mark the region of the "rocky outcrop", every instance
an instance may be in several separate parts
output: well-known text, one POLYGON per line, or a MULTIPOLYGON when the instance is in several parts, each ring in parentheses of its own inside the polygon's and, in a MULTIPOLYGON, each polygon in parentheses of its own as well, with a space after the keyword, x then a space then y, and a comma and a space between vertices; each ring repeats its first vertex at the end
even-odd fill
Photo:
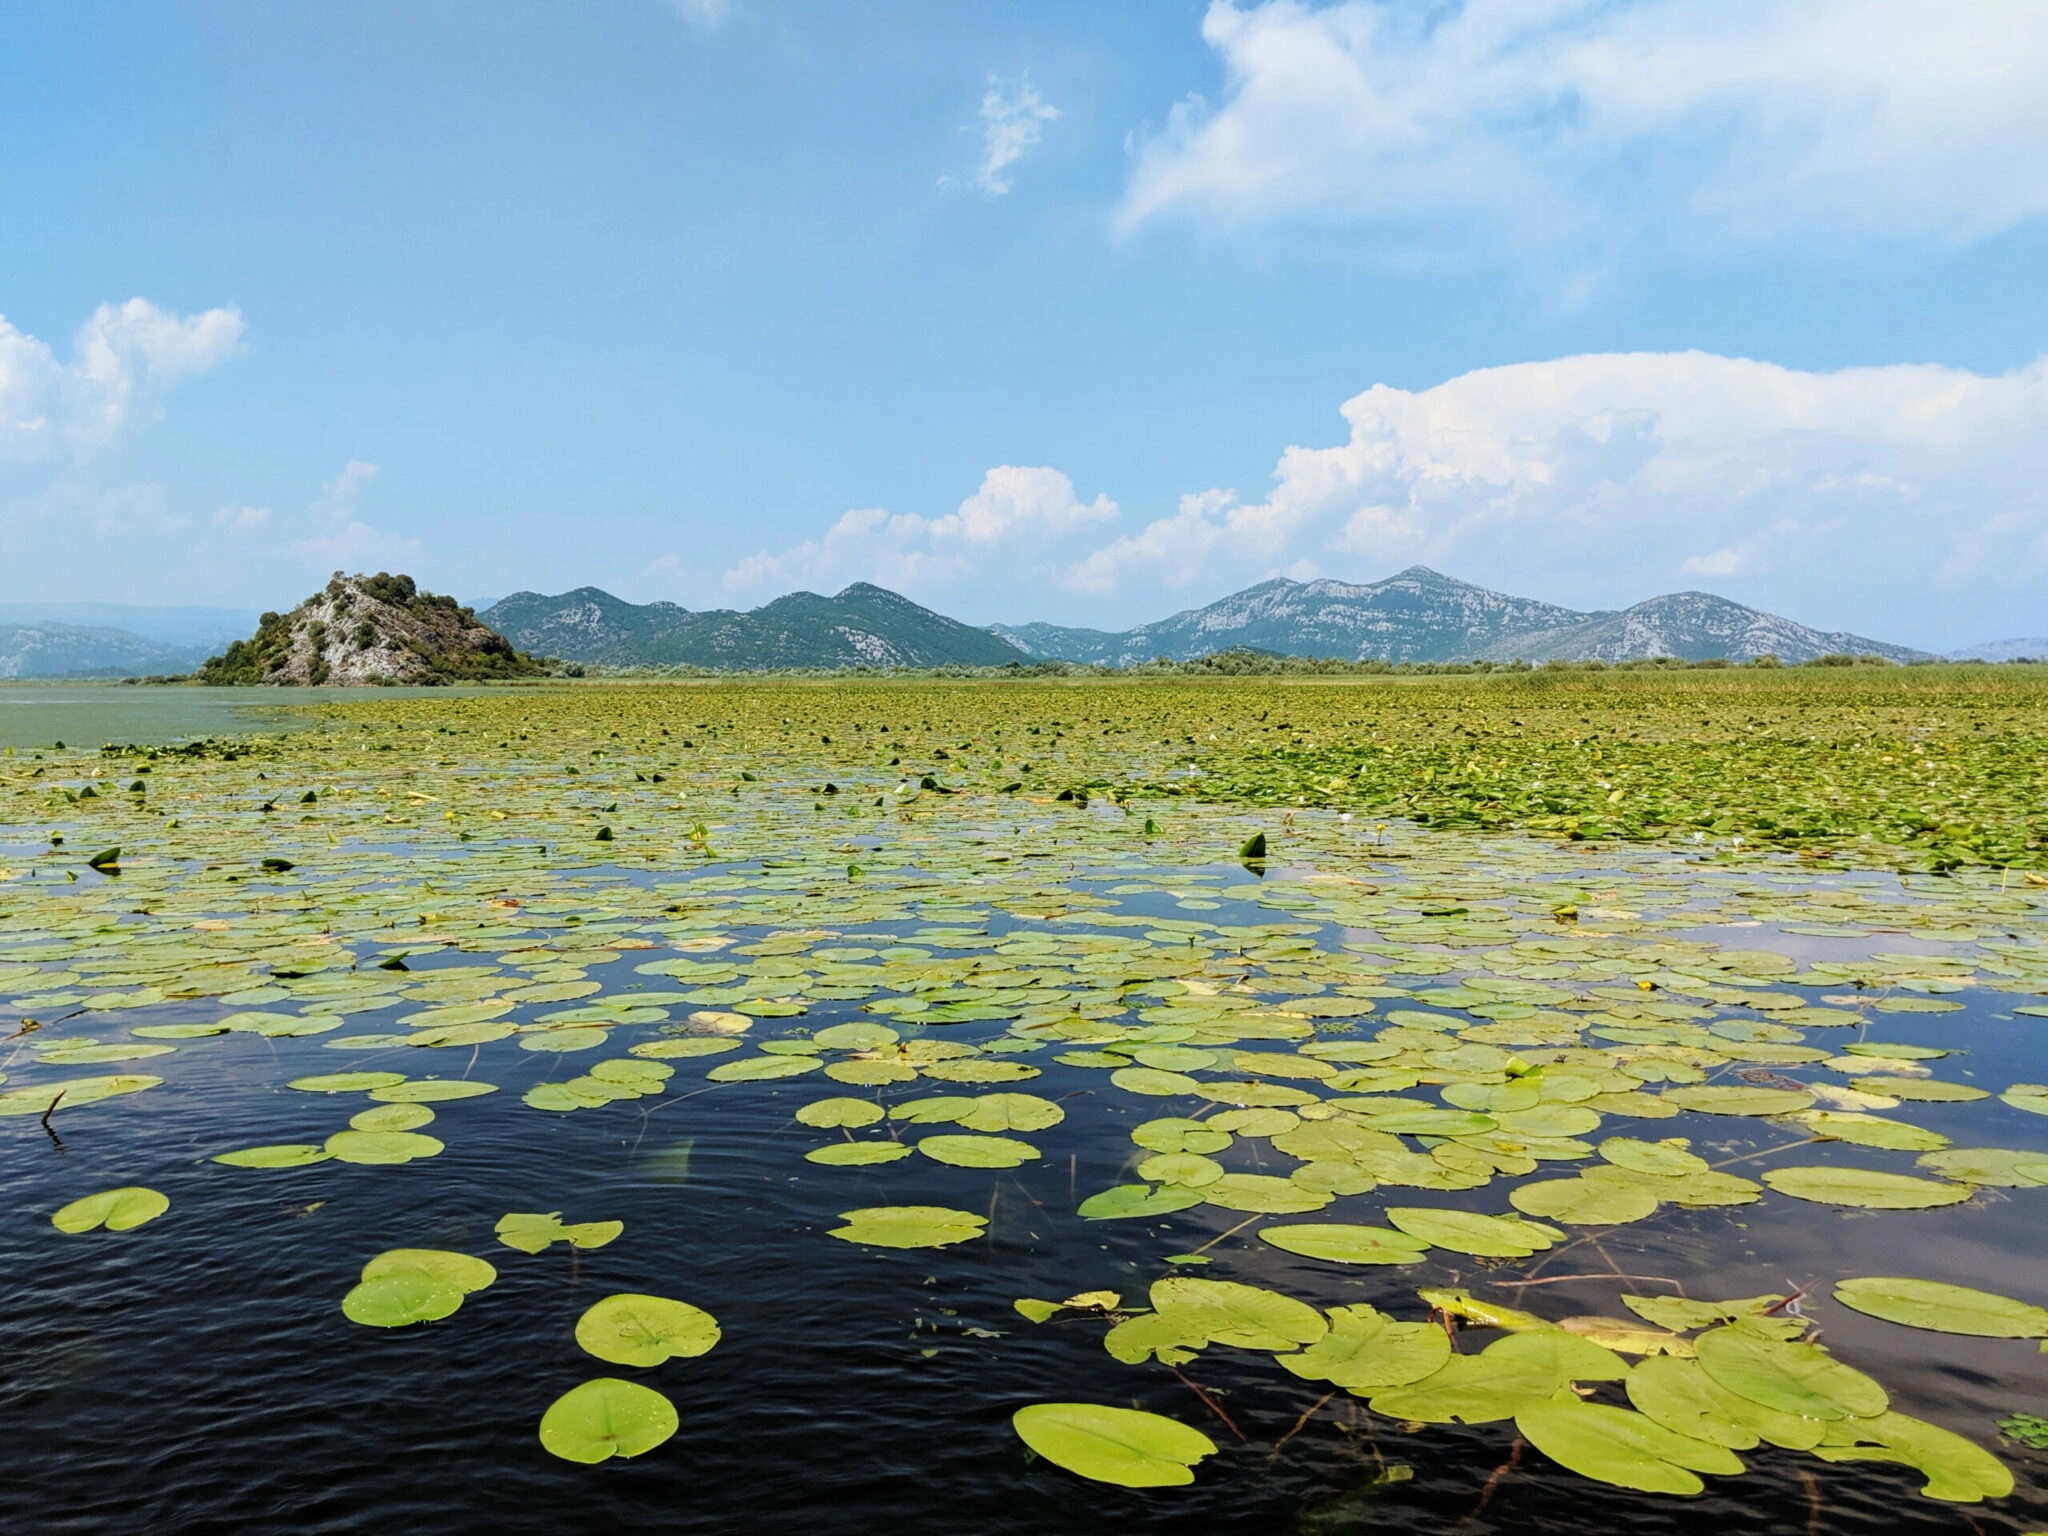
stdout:
POLYGON ((287 686, 432 685, 539 675, 547 670, 450 597, 424 592, 406 574, 347 575, 337 571, 326 587, 287 614, 263 613, 255 635, 205 662, 195 680, 206 684, 287 686))

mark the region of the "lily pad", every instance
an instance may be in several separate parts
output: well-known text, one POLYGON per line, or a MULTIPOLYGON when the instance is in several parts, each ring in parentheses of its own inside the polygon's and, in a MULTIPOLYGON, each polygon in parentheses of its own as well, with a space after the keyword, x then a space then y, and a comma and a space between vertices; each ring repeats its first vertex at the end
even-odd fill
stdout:
POLYGON ((982 1236, 988 1218, 956 1209, 932 1206, 871 1207, 840 1213, 847 1225, 832 1229, 829 1235, 851 1242, 894 1248, 919 1248, 947 1246, 982 1236))
MULTIPOLYGON (((890 1163, 912 1155, 911 1145, 889 1140, 834 1143, 810 1150, 804 1154, 806 1160, 819 1165, 844 1167, 871 1166, 890 1163)), ((993 1166, 1011 1166, 1006 1163, 993 1166)))
POLYGON ((1262 1240, 1285 1251, 1312 1258, 1351 1264, 1408 1264, 1422 1261, 1431 1245, 1423 1239, 1404 1232, 1369 1226, 1333 1223, 1266 1226, 1257 1233, 1262 1240))
POLYGON ((1764 1116, 1786 1114, 1809 1108, 1815 1101, 1813 1095, 1802 1091, 1773 1088, 1712 1084, 1665 1089, 1662 1096, 1665 1101, 1696 1112, 1733 1116, 1764 1116))
POLYGON ((1970 1198, 1973 1186, 1925 1179, 1879 1171, 1835 1166, 1796 1166, 1766 1170, 1761 1177, 1772 1189, 1808 1201, 1863 1208, 1899 1210, 1928 1208, 1957 1203, 1970 1198))
POLYGON ((128 1231, 155 1219, 169 1209, 170 1201, 165 1195, 149 1187, 127 1186, 104 1191, 67 1203, 51 1216, 52 1224, 62 1233, 79 1234, 102 1227, 113 1232, 128 1231))
POLYGON ((616 1456, 631 1458, 644 1454, 672 1438, 680 1423, 672 1402, 660 1393, 639 1384, 615 1378, 596 1378, 577 1386, 556 1400, 544 1413, 538 1432, 543 1447, 561 1459, 595 1465, 616 1456))
POLYGON ((1039 1150, 1028 1143, 1011 1138, 993 1136, 942 1134, 920 1138, 916 1146, 920 1153, 937 1161, 955 1166, 974 1168, 1002 1168, 1015 1167, 1040 1158, 1039 1150))
POLYGON ((608 1245, 624 1232, 624 1223, 615 1219, 569 1224, 561 1222, 559 1212, 545 1213, 508 1213, 497 1221, 493 1231, 501 1243, 530 1254, 541 1253, 558 1241, 580 1249, 595 1249, 608 1245))
POLYGON ((306 1166, 330 1160, 333 1155, 322 1146, 313 1144, 279 1144, 247 1148, 214 1156, 212 1161, 230 1166, 260 1169, 274 1169, 306 1166))
POLYGON ((1697 1494, 1705 1487, 1696 1473, 1739 1474, 1745 1467, 1730 1449, 1676 1433, 1641 1414, 1605 1405, 1572 1400, 1547 1402, 1524 1410, 1515 1415, 1516 1429, 1546 1456, 1580 1475, 1615 1486, 1647 1492, 1681 1495, 1697 1494))
POLYGON ((1991 1293, 1936 1281, 1894 1277, 1868 1277, 1843 1280, 1834 1287, 1834 1298, 1853 1310, 1906 1326, 1947 1333, 2000 1338, 2048 1338, 2048 1309, 1991 1293))
POLYGON ((1078 1204, 1077 1214, 1088 1220, 1139 1218, 1168 1214, 1202 1204, 1204 1196, 1201 1190, 1165 1184, 1156 1188, 1141 1184, 1117 1186, 1089 1197, 1078 1204))
POLYGON ((341 1310, 349 1320, 365 1326, 394 1328, 443 1319, 460 1308, 465 1293, 457 1286, 423 1273, 395 1272, 364 1279, 344 1295, 341 1310))
POLYGON ((1883 1388, 1871 1378, 1839 1362, 1816 1344, 1796 1344, 1762 1337, 1739 1326, 1725 1326, 1701 1334, 1695 1342, 1699 1365, 1714 1381, 1731 1392, 1779 1412, 1806 1418, 1831 1420, 1885 1413, 1889 1402, 1883 1388))
POLYGON ((1175 1420, 1140 1410, 1083 1403, 1034 1404, 1015 1412, 1012 1421, 1016 1433, 1034 1452, 1061 1468, 1094 1481, 1136 1488, 1182 1486, 1193 1482, 1193 1466, 1218 1449, 1207 1436, 1175 1420))
POLYGON ((872 1101, 848 1097, 834 1097, 813 1101, 796 1109, 794 1118, 800 1123, 815 1128, 859 1128, 877 1123, 885 1115, 880 1106, 872 1101))
POLYGON ((1521 1258, 1552 1247, 1564 1234, 1537 1222, 1438 1208, 1389 1208, 1384 1213, 1394 1227, 1435 1247, 1482 1257, 1521 1258))
POLYGON ((1903 1465, 1918 1471, 1926 1480, 1922 1490, 1927 1497, 1950 1502, 1972 1503, 2010 1495, 2015 1485, 2010 1471, 1990 1453, 1951 1431, 1890 1411, 1876 1418, 1862 1419, 1840 1426, 1843 1433, 1814 1448, 1814 1455, 1831 1462, 1874 1461, 1903 1465))
POLYGON ((709 1313, 690 1304, 667 1298, 633 1293, 618 1293, 600 1300, 584 1312, 575 1327, 576 1342, 588 1353, 609 1363, 647 1367, 675 1358, 694 1357, 708 1352, 722 1337, 718 1323, 709 1313))
POLYGON ((437 1155, 445 1149, 445 1144, 436 1138, 415 1132, 349 1130, 336 1133, 326 1140, 325 1149, 335 1160, 364 1165, 395 1165, 437 1155))

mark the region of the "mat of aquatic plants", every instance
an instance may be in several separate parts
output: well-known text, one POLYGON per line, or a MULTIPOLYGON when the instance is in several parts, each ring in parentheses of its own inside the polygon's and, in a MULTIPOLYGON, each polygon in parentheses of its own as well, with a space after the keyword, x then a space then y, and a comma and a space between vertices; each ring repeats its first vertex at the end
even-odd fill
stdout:
MULTIPOLYGON (((1281 795, 1269 779, 1318 753, 1399 759, 1448 750, 1453 709, 1502 756, 1578 753, 1558 719, 1644 740, 1703 708, 1682 690, 1548 693, 1316 687, 896 686, 601 688, 339 706, 296 736, 15 752, 0 801, 0 1136, 5 1136, 0 1470, 23 1528, 185 1530, 931 1530, 2028 1532, 2047 1528, 2048 875, 1957 838, 1779 843, 1716 824, 1477 829, 1391 816, 1370 782, 1281 795)), ((1839 739, 1871 793, 1915 794, 1934 824, 2039 828, 2041 769, 1988 751, 2034 732, 2033 703, 1961 681, 1868 708, 1852 742, 1840 692, 1710 695, 1760 730, 1701 742, 1696 781, 1779 762, 1778 798, 1807 797, 1796 741, 1839 739)), ((1683 799, 1636 751, 1626 794, 1683 799)))

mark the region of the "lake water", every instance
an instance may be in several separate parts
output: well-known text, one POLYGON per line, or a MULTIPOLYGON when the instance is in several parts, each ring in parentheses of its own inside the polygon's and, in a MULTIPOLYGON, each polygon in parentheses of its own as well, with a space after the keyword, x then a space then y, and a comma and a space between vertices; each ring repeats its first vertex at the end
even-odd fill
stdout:
POLYGON ((76 746, 96 746, 105 741, 163 744, 237 733, 271 733, 318 727, 317 705, 421 695, 466 695, 488 691, 481 689, 356 688, 164 687, 32 682, 0 684, 0 747, 43 748, 61 740, 76 746))
MULTIPOLYGON (((500 758, 432 775, 300 737, 238 761, 160 762, 142 808, 83 809, 58 848, 18 819, 0 852, 0 1015, 44 1025, 6 1044, 4 1094, 105 1072, 161 1076, 145 1092, 0 1120, 0 1467, 15 1528, 51 1533, 729 1531, 1067 1533, 1768 1533, 2020 1533, 2048 1527, 2047 1453, 1998 1442, 1998 1417, 2048 1411, 2048 1372, 2034 1342, 1908 1330, 1833 1302, 1843 1276, 1918 1275, 2044 1302, 2048 1189, 1990 1187, 1937 1210, 1856 1210, 1781 1196, 1565 1231, 1554 1252, 1507 1263, 1437 1249, 1406 1267, 1298 1258, 1258 1238, 1266 1225, 1384 1221, 1389 1206, 1509 1212, 1512 1190, 1585 1167, 1585 1153, 1464 1190, 1385 1183, 1307 1214, 1262 1217, 1208 1204, 1145 1218, 1088 1221, 1076 1207, 1136 1175, 1132 1128, 1159 1117, 1215 1116, 1248 1073, 1327 1119, 1332 1088, 1232 1059, 1318 1041, 1479 1052, 1400 1096, 1435 1103, 1443 1082, 1489 1080, 1486 1052, 1633 1051, 1663 1028, 1725 1046, 1710 1082, 1844 1089, 1850 1042, 1954 1052, 1890 1068, 1991 1091, 1973 1102, 1894 1102, 1873 1112, 1971 1146, 2048 1154, 2048 1121, 1995 1095, 2048 1074, 2039 1040, 2044 905, 1995 881, 1714 868, 1662 850, 1555 851, 1517 838, 1365 836, 1329 817, 1300 817, 1290 863, 1254 869, 1133 847, 1132 816, 932 798, 843 842, 804 794, 749 800, 723 765, 653 785, 622 762, 604 786, 500 758), (1362 1302, 1420 1320, 1417 1287, 1455 1285, 1550 1318, 1624 1313, 1618 1295, 1791 1296, 1837 1356, 1883 1383, 1895 1407, 1994 1448, 2018 1480, 2013 1496, 1975 1506, 1935 1503, 1905 1469, 1760 1448, 1694 1499, 1648 1497, 1565 1473, 1503 1423, 1412 1425, 1278 1367, 1270 1353, 1213 1345, 1179 1369, 1113 1360, 1091 1316, 1027 1323, 1011 1303, 1108 1288, 1132 1304, 1173 1274, 1264 1286, 1323 1308, 1362 1302), (795 1108, 837 1094, 880 1103, 1026 1092, 1064 1111, 1014 1169, 953 1167, 920 1154, 874 1167, 821 1167, 803 1154, 835 1142, 958 1130, 894 1119, 846 1134, 796 1123, 795 1108), (770 1053, 632 1058, 631 1046, 707 1037, 692 1011, 738 1011, 747 1041, 798 1048, 835 1023, 871 1023, 1032 1076, 963 1083, 930 1053, 904 1082, 715 1081, 719 1065, 770 1053), (1200 1429, 1219 1445, 1189 1486, 1138 1492, 1086 1481, 1023 1453, 1009 1416, 1040 1401, 1134 1405, 1200 1429), (433 1106, 442 1153, 402 1165, 238 1169, 211 1159, 256 1144, 320 1144, 373 1101, 285 1087, 308 1075, 363 1070, 491 1083, 496 1093, 433 1106), (677 1435, 638 1459, 585 1467, 546 1454, 535 1425, 558 1394, 602 1374, 642 1380, 675 1402, 677 1435), (500 1277, 443 1321, 386 1331, 352 1324, 339 1307, 368 1257, 418 1246, 486 1256, 500 1277), (712 1312, 724 1335, 710 1354, 641 1370, 591 1360, 573 1336, 583 1310, 617 1291, 675 1297, 712 1312), (830 1237, 847 1210, 920 1203, 983 1217, 984 1235, 946 1248, 895 1250, 830 1237), (526 1097, 618 1059, 664 1059, 676 1072, 657 1092, 559 1114, 526 1097), (58 1234, 47 1217, 67 1200, 126 1184, 162 1190, 171 1211, 133 1233, 58 1234), (256 1014, 320 1033, 267 1036, 246 1025, 143 1058, 65 1063, 53 1044, 132 1046, 137 1028, 256 1014), (1224 1039, 1198 1074, 1221 1098, 1161 1082, 1131 1092, 1093 1054, 1224 1039), (493 1238, 501 1214, 625 1222, 607 1247, 522 1254, 493 1238), (117 838, 132 851, 119 878, 81 871, 74 849, 117 838), (465 994, 481 997, 482 1034, 411 1045, 454 1023, 465 994), (580 1025, 573 1014, 654 994, 688 998, 580 1025), (1862 962, 1906 980, 1878 986, 1813 969, 1862 962), (1833 1055, 1834 1066, 1770 1048, 1790 1035, 1833 1055)), ((1839 1164, 1922 1176, 1912 1154, 1809 1139, 1795 1122, 1696 1112, 1636 1119, 1617 1097, 1586 1137, 1679 1138, 1729 1173, 1839 1164)), ((1298 1162, 1249 1130, 1215 1156, 1233 1174, 1289 1175, 1298 1162)), ((1238 813, 1174 805, 1175 838, 1235 845, 1238 813)), ((167 714, 70 734, 137 737, 167 714)), ((73 787, 96 759, 52 759, 73 787)))

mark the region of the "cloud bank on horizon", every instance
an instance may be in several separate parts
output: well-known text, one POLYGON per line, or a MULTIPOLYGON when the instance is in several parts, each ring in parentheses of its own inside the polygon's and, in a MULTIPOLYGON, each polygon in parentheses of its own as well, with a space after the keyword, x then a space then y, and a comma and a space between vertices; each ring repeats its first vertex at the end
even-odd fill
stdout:
POLYGON ((1379 574, 1416 562, 1558 600, 1611 604, 1653 595, 1612 590, 1617 563, 1654 588, 1707 584, 1775 601, 1825 579, 1893 591, 1932 578, 1938 586, 2032 587, 2048 577, 2048 359, 1999 378, 1921 364, 1810 373, 1753 361, 1690 353, 1587 355, 1473 371, 1421 392, 1374 385, 1341 405, 1349 438, 1329 447, 1287 447, 1265 497, 1247 502, 1225 488, 1187 493, 1174 514, 1116 533, 1119 508, 1104 494, 1085 507, 1057 469, 998 467, 953 515, 933 520, 872 509, 844 514, 823 537, 739 563, 725 577, 735 593, 868 579, 932 599, 1007 589, 1025 607, 1033 581, 1100 597, 1185 605, 1268 576, 1379 574))

